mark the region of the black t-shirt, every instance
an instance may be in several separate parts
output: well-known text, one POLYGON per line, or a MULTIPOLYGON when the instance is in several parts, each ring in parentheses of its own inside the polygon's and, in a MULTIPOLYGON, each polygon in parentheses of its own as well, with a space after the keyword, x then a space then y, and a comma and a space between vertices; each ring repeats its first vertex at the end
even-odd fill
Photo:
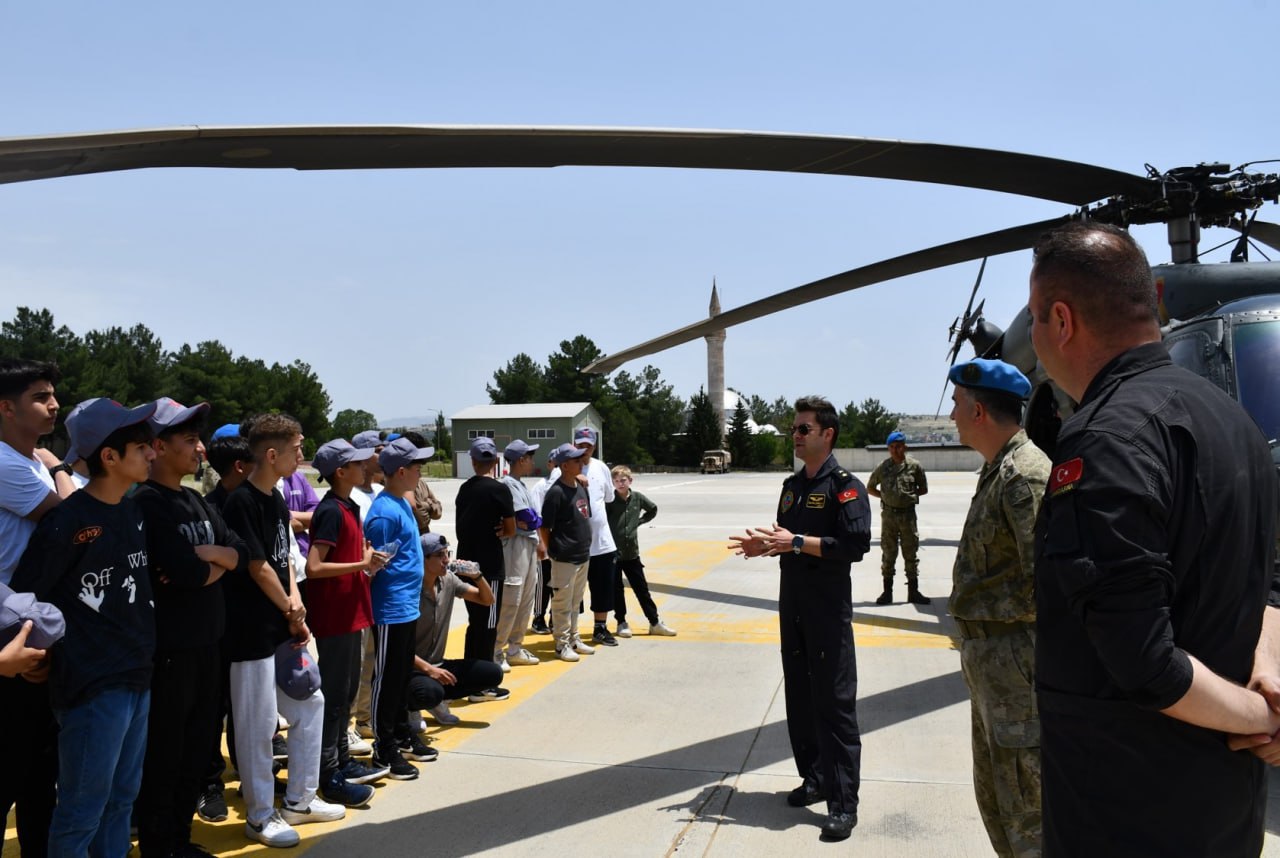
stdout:
POLYGON ((227 497, 229 494, 224 484, 220 481, 214 488, 204 495, 204 499, 209 506, 223 513, 227 497))
POLYGON ((590 520, 591 514, 589 498, 585 489, 581 484, 566 485, 561 481, 556 481, 547 491, 541 512, 545 527, 550 531, 548 553, 552 560, 573 563, 582 563, 589 561, 592 536, 590 520))
POLYGON ((290 637, 288 624, 278 606, 271 601, 248 572, 247 565, 259 561, 265 561, 271 567, 285 592, 289 593, 289 541, 290 513, 278 489, 266 495, 247 480, 229 494, 223 511, 227 525, 243 538, 247 548, 246 568, 226 576, 224 589, 227 609, 225 649, 231 661, 249 661, 271 656, 279 645, 290 637))
MULTIPOLYGON (((224 634, 225 614, 222 578, 208 586, 209 564, 196 556, 195 545, 226 545, 236 550, 241 568, 247 561, 247 549, 243 540, 226 526, 221 515, 194 491, 185 487, 175 491, 150 480, 137 488, 133 495, 145 519, 151 580, 156 603, 156 644, 159 651, 177 650, 218 644, 224 634)), ((231 570, 223 575, 245 574, 231 570)))
POLYGON ((84 703, 100 692, 112 688, 146 689, 150 685, 155 644, 155 612, 148 569, 147 534, 142 516, 134 500, 128 496, 116 504, 103 503, 83 490, 77 491, 42 517, 11 580, 15 591, 34 593, 37 599, 55 604, 64 614, 67 634, 51 650, 50 698, 55 709, 66 709, 84 703))
POLYGON ((514 507, 510 490, 500 481, 487 476, 476 475, 469 479, 460 487, 456 501, 456 532, 458 539, 457 557, 477 562, 486 578, 493 581, 504 576, 504 566, 502 544, 496 530, 504 518, 514 517, 514 507))

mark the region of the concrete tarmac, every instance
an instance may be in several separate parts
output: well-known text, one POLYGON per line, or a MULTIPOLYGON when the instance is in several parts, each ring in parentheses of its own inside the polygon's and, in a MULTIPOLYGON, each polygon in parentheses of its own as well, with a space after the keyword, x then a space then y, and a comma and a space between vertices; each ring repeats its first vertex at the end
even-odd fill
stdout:
MULTIPOLYGON (((627 592, 634 637, 568 665, 555 659, 549 636, 528 635, 525 645, 545 660, 540 665, 513 668, 505 683, 512 691, 509 701, 453 705, 463 723, 443 729, 427 718, 439 760, 421 765, 417 782, 382 782, 369 809, 350 810, 343 822, 302 826, 300 851, 314 858, 360 855, 501 856, 788 856, 823 852, 877 856, 984 856, 992 854, 972 793, 968 701, 946 605, 954 552, 975 481, 973 473, 934 473, 920 510, 922 591, 933 598, 930 606, 905 605, 905 583, 900 576, 891 607, 873 604, 881 588, 877 517, 870 555, 854 568, 855 634, 860 682, 858 709, 864 744, 858 828, 843 845, 818 840, 824 805, 799 810, 785 805, 785 794, 799 783, 787 742, 776 618, 777 560, 738 558, 726 549, 728 534, 772 521, 783 474, 732 473, 727 475, 638 475, 635 486, 659 505, 659 517, 640 531, 642 555, 662 619, 680 633, 674 638, 648 637, 645 619, 627 592)), ((192 838, 220 855, 269 852, 246 842, 233 783, 231 819, 215 826, 196 821, 192 838)), ((452 503, 459 481, 432 484, 447 509, 435 528, 453 538, 452 503)), ((1280 856, 1280 807, 1273 787, 1265 854, 1280 856)), ((460 655, 465 611, 458 605, 448 654, 460 655)))

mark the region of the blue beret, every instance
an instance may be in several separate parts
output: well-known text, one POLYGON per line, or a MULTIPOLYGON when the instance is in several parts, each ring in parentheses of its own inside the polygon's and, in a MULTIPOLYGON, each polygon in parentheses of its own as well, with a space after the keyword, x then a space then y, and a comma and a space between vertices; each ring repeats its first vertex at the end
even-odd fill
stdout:
POLYGON ((1025 399, 1031 391, 1031 384, 1021 371, 1009 364, 998 360, 978 358, 956 365, 950 371, 948 377, 953 384, 964 387, 987 389, 1012 395, 1020 399, 1025 399))
POLYGON ((895 430, 889 434, 886 440, 886 446, 897 442, 906 442, 906 435, 900 431, 895 430))
POLYGON ((216 429, 212 434, 211 439, 217 439, 225 437, 234 437, 239 436, 239 424, 224 424, 216 429))

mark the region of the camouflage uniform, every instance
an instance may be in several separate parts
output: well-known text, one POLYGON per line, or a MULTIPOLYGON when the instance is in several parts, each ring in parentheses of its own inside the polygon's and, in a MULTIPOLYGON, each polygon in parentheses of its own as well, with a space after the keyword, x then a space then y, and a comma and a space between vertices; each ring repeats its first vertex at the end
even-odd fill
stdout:
POLYGON ((1040 856, 1041 850, 1039 719, 1034 688, 1035 605, 1033 567, 1035 522, 1051 467, 1050 459, 1020 429, 981 471, 956 555, 950 611, 960 630, 962 672, 971 694, 973 777, 977 801, 993 847, 999 856, 1040 856))
POLYGON ((919 540, 915 509, 920 495, 928 490, 926 474, 920 463, 908 454, 900 465, 888 457, 874 469, 867 481, 867 489, 877 489, 881 494, 880 539, 882 551, 882 574, 886 591, 891 587, 898 551, 901 544, 905 574, 910 587, 916 588, 918 580, 918 550, 919 540))

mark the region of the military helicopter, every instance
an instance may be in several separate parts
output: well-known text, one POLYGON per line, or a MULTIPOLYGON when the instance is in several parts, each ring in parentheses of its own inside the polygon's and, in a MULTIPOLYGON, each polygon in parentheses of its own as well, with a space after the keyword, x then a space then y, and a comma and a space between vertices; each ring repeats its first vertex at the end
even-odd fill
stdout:
MULTIPOLYGON (((1168 347, 1177 362, 1213 381, 1247 408, 1269 439, 1280 434, 1280 263, 1248 262, 1249 250, 1263 244, 1280 251, 1280 226, 1256 219, 1256 209, 1280 198, 1280 175, 1215 163, 1136 175, 1093 165, 988 149, 867 138, 685 129, 393 125, 385 126, 186 126, 97 133, 0 138, 0 184, 153 167, 284 168, 306 170, 471 167, 635 166, 776 171, 920 181, 1011 193, 1059 202, 1075 208, 1061 217, 959 240, 857 268, 777 293, 604 357, 586 369, 606 373, 629 361, 791 307, 896 278, 1030 247, 1044 231, 1082 217, 1120 225, 1167 223, 1172 262, 1153 268, 1168 347), (1227 227, 1240 233, 1230 264, 1201 264, 1198 251, 1201 227, 1227 227)), ((1036 382, 1027 416, 1031 433, 1047 446, 1072 404, 1038 372, 1025 308, 1003 332, 972 308, 972 294, 968 308, 952 327, 952 362, 967 341, 977 354, 1002 357, 1024 370, 1036 382)))

